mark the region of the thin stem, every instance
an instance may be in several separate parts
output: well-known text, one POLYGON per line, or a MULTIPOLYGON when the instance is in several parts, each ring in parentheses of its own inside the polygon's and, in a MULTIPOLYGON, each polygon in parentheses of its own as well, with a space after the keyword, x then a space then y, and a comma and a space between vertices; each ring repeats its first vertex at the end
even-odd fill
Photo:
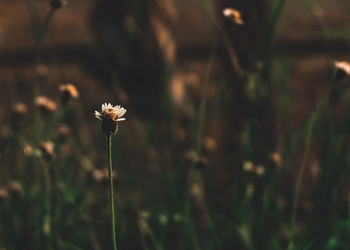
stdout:
POLYGON ((111 144, 112 135, 108 135, 107 138, 107 153, 108 163, 109 183, 109 188, 110 200, 111 220, 112 232, 113 250, 117 250, 116 231, 116 221, 114 203, 113 183, 112 169, 112 165, 111 148, 111 144))
POLYGON ((214 40, 214 41, 212 45, 211 51, 208 62, 207 61, 205 76, 203 84, 202 93, 200 104, 198 122, 198 127, 196 137, 196 151, 197 155, 201 155, 201 145, 204 122, 205 116, 206 107, 207 95, 207 87, 209 79, 210 70, 214 60, 215 54, 215 50, 217 46, 218 42, 220 38, 219 37, 214 40))
POLYGON ((37 63, 38 66, 41 63, 43 46, 45 37, 47 33, 50 24, 56 11, 52 9, 50 9, 46 16, 40 29, 36 35, 36 53, 37 59, 36 57, 37 63))
POLYGON ((291 221, 291 226, 290 243, 288 249, 293 249, 294 247, 295 227, 296 222, 297 210, 299 202, 300 190, 304 172, 306 164, 307 157, 309 153, 311 141, 313 127, 316 119, 318 115, 317 111, 311 118, 308 127, 305 149, 302 164, 300 169, 298 175, 296 183, 296 189, 294 198, 292 214, 291 221))
POLYGON ((51 190, 52 186, 50 172, 49 168, 50 166, 43 161, 42 160, 42 164, 44 171, 45 192, 45 204, 44 211, 45 211, 43 223, 43 231, 46 237, 44 245, 45 244, 45 249, 51 249, 51 237, 52 239, 51 232, 52 221, 51 210, 51 190))

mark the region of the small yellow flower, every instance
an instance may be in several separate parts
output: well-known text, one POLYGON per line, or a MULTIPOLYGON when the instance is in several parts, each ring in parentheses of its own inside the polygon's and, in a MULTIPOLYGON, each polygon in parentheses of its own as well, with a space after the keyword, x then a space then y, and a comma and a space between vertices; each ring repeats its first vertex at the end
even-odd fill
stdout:
POLYGON ((95 111, 95 117, 103 122, 101 124, 101 129, 103 133, 107 135, 111 135, 116 133, 118 129, 118 122, 123 120, 124 122, 125 118, 120 118, 128 111, 119 105, 114 106, 109 103, 110 104, 104 103, 106 104, 102 104, 101 112, 95 111))
POLYGON ((233 22, 239 25, 243 25, 244 23, 244 22, 241 17, 241 13, 237 10, 232 8, 225 8, 223 11, 223 15, 229 19, 233 22))

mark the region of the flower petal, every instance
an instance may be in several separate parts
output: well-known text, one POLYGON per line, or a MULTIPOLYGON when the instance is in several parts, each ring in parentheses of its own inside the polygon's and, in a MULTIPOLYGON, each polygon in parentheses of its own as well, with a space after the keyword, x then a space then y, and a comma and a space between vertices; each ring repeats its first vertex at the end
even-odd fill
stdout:
POLYGON ((127 110, 123 108, 120 108, 118 112, 119 117, 121 117, 125 114, 127 110))
POLYGON ((102 120, 102 115, 97 111, 95 111, 95 117, 100 120, 102 120))

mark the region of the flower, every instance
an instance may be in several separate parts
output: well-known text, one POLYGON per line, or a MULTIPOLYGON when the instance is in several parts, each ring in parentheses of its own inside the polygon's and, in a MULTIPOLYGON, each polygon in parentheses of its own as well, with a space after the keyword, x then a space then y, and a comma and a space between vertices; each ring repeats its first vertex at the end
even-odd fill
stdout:
POLYGON ((0 188, 0 201, 3 201, 8 199, 9 198, 9 194, 7 190, 8 189, 2 188, 0 188))
POLYGON ((344 71, 344 73, 347 73, 345 74, 350 75, 350 63, 345 61, 335 61, 334 64, 337 69, 344 71))
POLYGON ((116 133, 118 129, 118 122, 123 120, 124 122, 125 118, 120 118, 126 113, 126 109, 125 109, 119 105, 114 106, 109 103, 110 104, 104 103, 106 104, 102 104, 101 112, 95 111, 95 117, 103 122, 101 124, 101 129, 103 133, 107 135, 111 135, 116 134, 116 133))
POLYGON ((13 111, 15 116, 18 117, 24 116, 27 112, 28 111, 27 106, 25 103, 18 102, 13 105, 13 111))
POLYGON ((11 181, 8 185, 8 189, 10 192, 12 194, 16 196, 20 195, 23 191, 23 189, 21 183, 17 181, 11 181))
POLYGON ((44 141, 40 143, 39 147, 42 153, 46 160, 51 160, 54 156, 54 143, 50 141, 44 141))
POLYGON ((56 110, 57 106, 55 102, 48 98, 44 96, 38 96, 35 101, 35 102, 38 107, 40 112, 44 115, 46 115, 52 113, 56 110))
POLYGON ((49 72, 49 70, 47 66, 43 64, 41 64, 37 66, 35 70, 36 71, 36 75, 40 82, 47 81, 48 76, 49 72))
POLYGON ((58 134, 61 139, 65 139, 69 136, 70 132, 70 130, 68 126, 66 125, 60 125, 57 129, 58 134))
POLYGON ((59 85, 59 90, 61 94, 61 99, 63 103, 67 103, 72 99, 74 99, 78 97, 79 95, 79 93, 76 88, 73 84, 67 83, 68 84, 63 84, 59 85))
POLYGON ((225 8, 223 11, 223 15, 229 19, 233 22, 239 25, 243 25, 244 23, 244 22, 241 17, 241 13, 237 10, 232 8, 225 8))
POLYGON ((246 172, 253 172, 254 170, 254 166, 252 162, 250 161, 245 161, 243 164, 243 170, 246 172))
POLYGON ((265 173, 265 168, 261 165, 257 165, 259 166, 256 166, 255 172, 257 176, 263 176, 265 173))

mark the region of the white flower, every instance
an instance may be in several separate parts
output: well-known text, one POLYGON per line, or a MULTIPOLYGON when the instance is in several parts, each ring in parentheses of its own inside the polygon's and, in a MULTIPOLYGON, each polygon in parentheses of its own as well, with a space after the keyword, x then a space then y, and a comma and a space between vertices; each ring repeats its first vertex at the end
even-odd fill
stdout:
POLYGON ((119 105, 114 106, 109 103, 104 103, 106 104, 102 104, 101 112, 95 111, 95 117, 100 120, 107 119, 108 119, 112 120, 116 122, 123 121, 126 119, 124 118, 120 118, 128 111, 119 105))
POLYGON ((116 134, 116 133, 118 129, 118 122, 123 120, 124 122, 125 118, 120 118, 126 113, 126 109, 123 108, 119 105, 114 106, 109 103, 110 104, 104 103, 106 104, 102 104, 101 112, 95 111, 95 117, 100 120, 102 121, 101 126, 101 128, 102 132, 108 136, 111 135, 116 134))

